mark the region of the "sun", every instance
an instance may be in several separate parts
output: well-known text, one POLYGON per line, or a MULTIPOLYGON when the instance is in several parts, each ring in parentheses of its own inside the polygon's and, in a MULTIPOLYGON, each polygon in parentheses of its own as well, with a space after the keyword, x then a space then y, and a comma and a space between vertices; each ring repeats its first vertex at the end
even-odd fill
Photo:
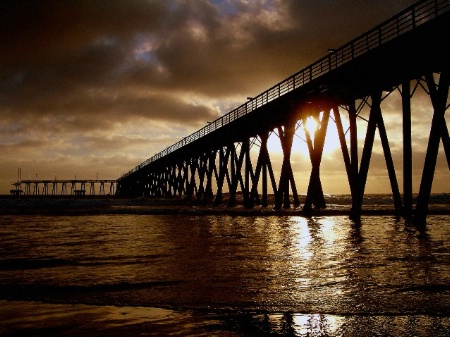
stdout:
POLYGON ((313 142, 314 140, 315 132, 316 132, 318 128, 318 124, 316 120, 312 117, 311 116, 307 118, 304 127, 309 134, 312 140, 313 142))
MULTIPOLYGON (((336 151, 340 146, 339 134, 338 134, 336 126, 331 117, 335 115, 332 111, 332 114, 328 123, 325 139, 323 151, 324 156, 330 155, 336 151)), ((314 145, 314 138, 316 133, 320 126, 319 121, 311 116, 306 119, 305 124, 301 127, 299 131, 303 136, 305 146, 301 146, 299 149, 305 156, 309 156, 309 151, 308 147, 306 143, 306 130, 310 136, 314 145)))
MULTIPOLYGON (((292 147, 292 153, 299 153, 304 157, 310 158, 309 149, 306 140, 305 128, 310 135, 311 139, 314 145, 314 136, 320 125, 317 120, 312 117, 308 117, 305 122, 305 126, 303 123, 299 124, 296 131, 292 147)), ((333 155, 336 150, 340 148, 340 141, 336 126, 333 120, 330 116, 324 143, 323 154, 324 157, 333 155)), ((269 138, 268 144, 269 154, 282 154, 282 147, 277 132, 273 132, 269 138)), ((334 117, 333 112, 332 115, 334 117)), ((343 121, 344 125, 345 121, 343 121)))

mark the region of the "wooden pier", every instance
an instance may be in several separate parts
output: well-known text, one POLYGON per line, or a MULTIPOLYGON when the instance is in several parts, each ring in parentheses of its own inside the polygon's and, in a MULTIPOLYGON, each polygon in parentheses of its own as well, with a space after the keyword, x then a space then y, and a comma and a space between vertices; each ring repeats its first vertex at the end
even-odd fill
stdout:
POLYGON ((56 180, 58 179, 50 180, 20 180, 20 179, 12 184, 16 187, 10 190, 10 194, 18 196, 23 195, 43 196, 56 195, 72 195, 76 196, 95 195, 114 195, 116 188, 116 180, 100 179, 84 180, 80 179, 68 180, 56 180))

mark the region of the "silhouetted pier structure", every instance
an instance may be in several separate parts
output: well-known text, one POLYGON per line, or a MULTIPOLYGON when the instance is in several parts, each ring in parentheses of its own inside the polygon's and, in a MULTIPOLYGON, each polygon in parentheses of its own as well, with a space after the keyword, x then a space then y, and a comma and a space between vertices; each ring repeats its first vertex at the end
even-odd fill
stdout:
POLYGON ((241 192, 245 206, 251 208, 257 203, 267 207, 269 189, 275 195, 275 208, 295 206, 300 204, 291 161, 293 138, 297 129, 303 127, 310 155, 312 169, 303 207, 305 211, 326 206, 320 174, 324 142, 330 118, 335 121, 352 198, 351 216, 356 219, 360 218, 376 129, 378 129, 391 187, 395 209, 408 220, 413 216, 418 224, 425 223, 440 141, 442 139, 447 161, 450 168, 450 139, 444 115, 448 107, 448 96, 450 77, 450 57, 448 41, 450 29, 450 0, 427 0, 420 1, 362 35, 354 39, 221 117, 150 158, 118 179, 117 194, 124 196, 138 196, 159 197, 183 196, 222 203, 224 190, 229 190, 229 205, 235 204, 237 192, 241 192), (411 131, 412 99, 419 85, 426 92, 433 106, 433 115, 418 198, 414 209, 412 202, 412 151, 411 131), (401 194, 381 107, 382 101, 394 91, 401 92, 402 110, 398 118, 402 121, 403 135, 403 193, 401 194), (273 132, 280 138, 283 154, 280 175, 276 178, 266 141, 273 132), (366 134, 360 160, 358 146, 357 119, 363 108, 369 109, 366 134), (314 118, 319 126, 312 136, 306 127, 307 118, 314 118), (349 121, 349 145, 345 138, 342 118, 349 121), (257 160, 252 162, 250 150, 254 144, 259 146, 257 160))
POLYGON ((55 180, 37 180, 39 179, 31 180, 20 180, 20 179, 14 183, 15 188, 9 191, 13 195, 44 196, 54 196, 59 195, 66 196, 71 195, 75 196, 96 195, 115 195, 116 180, 99 179, 85 180, 78 179, 68 180, 61 179, 61 180, 53 179, 55 180))

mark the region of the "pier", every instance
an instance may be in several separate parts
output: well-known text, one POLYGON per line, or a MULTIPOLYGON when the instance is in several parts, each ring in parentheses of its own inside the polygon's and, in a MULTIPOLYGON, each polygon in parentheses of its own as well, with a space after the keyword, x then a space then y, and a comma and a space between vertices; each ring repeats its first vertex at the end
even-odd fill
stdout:
POLYGON ((10 194, 18 196, 22 195, 31 196, 54 196, 59 195, 66 196, 70 195, 74 196, 97 195, 115 195, 116 185, 116 180, 100 179, 92 179, 84 180, 80 179, 66 180, 63 179, 59 180, 56 179, 52 180, 37 180, 39 179, 31 180, 20 180, 13 183, 14 189, 10 189, 10 194))
POLYGON ((425 224, 440 140, 444 146, 446 158, 450 168, 450 139, 444 115, 449 106, 448 99, 450 80, 450 54, 448 44, 448 33, 450 29, 450 0, 422 0, 326 55, 317 61, 270 88, 192 134, 143 162, 118 179, 116 192, 122 196, 168 197, 181 196, 221 204, 224 191, 230 193, 229 206, 235 204, 237 193, 242 193, 244 205, 249 208, 259 205, 268 206, 268 192, 275 195, 275 208, 299 207, 300 203, 291 160, 293 139, 297 130, 303 129, 309 150, 312 167, 306 193, 306 199, 302 208, 305 212, 326 207, 320 174, 324 141, 329 125, 334 122, 338 134, 352 199, 351 217, 360 218, 376 131, 380 137, 395 209, 406 219, 425 224), (412 205, 412 152, 411 116, 415 113, 411 101, 419 87, 424 89, 432 104, 432 120, 417 202, 412 205), (400 187, 384 121, 382 102, 393 93, 400 93, 402 104, 398 117, 402 124, 403 150, 403 194, 400 187), (278 137, 283 151, 282 165, 279 176, 275 175, 267 143, 269 136, 275 133, 278 137), (356 120, 363 117, 367 126, 362 152, 358 148, 358 133, 356 120), (308 119, 314 119, 318 126, 312 135, 306 126, 308 119), (250 150, 258 146, 257 159, 251 157, 250 150), (348 131, 342 127, 344 117, 350 124, 348 131), (368 118, 360 116, 363 109, 369 110, 368 118), (349 142, 345 137, 349 133, 349 142))

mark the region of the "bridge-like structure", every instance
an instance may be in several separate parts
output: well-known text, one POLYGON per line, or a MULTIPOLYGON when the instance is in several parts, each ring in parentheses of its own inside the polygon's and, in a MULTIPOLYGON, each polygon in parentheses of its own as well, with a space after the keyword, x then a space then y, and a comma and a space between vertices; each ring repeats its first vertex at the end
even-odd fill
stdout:
POLYGON ((15 182, 13 184, 15 188, 10 190, 10 194, 18 196, 20 195, 31 196, 55 196, 60 195, 64 196, 107 195, 115 195, 116 180, 100 179, 82 180, 84 179, 74 179, 70 180, 58 179, 50 180, 34 179, 21 180, 20 178, 15 182))
POLYGON ((229 193, 229 205, 235 204, 237 194, 241 193, 245 207, 252 207, 258 203, 267 207, 270 188, 275 198, 275 208, 300 206, 291 160, 293 139, 297 129, 303 127, 311 162, 311 171, 303 207, 305 211, 326 207, 320 174, 324 142, 330 118, 335 121, 352 199, 351 217, 360 218, 376 130, 378 129, 391 187, 395 209, 408 220, 412 218, 418 223, 425 223, 440 141, 442 139, 447 161, 450 169, 450 141, 445 115, 448 106, 448 96, 450 80, 450 56, 448 40, 450 29, 450 0, 422 0, 349 42, 231 111, 145 161, 118 179, 117 194, 132 197, 138 196, 159 197, 183 196, 222 203, 224 191, 229 193), (418 198, 414 208, 412 193, 412 137, 411 132, 412 100, 419 87, 423 88, 431 101, 433 114, 418 198), (401 113, 403 144, 403 192, 401 195, 383 116, 382 101, 395 91, 401 94, 401 113), (280 175, 276 178, 268 147, 268 138, 273 133, 278 134, 283 152, 280 175), (369 110, 366 133, 360 161, 358 147, 357 119, 364 108, 369 110), (312 135, 306 126, 308 118, 314 118, 319 126, 312 135), (249 153, 254 144, 260 146, 256 161, 249 153), (343 128, 343 119, 350 121, 348 131, 343 128), (349 141, 345 140, 349 131, 349 141))

